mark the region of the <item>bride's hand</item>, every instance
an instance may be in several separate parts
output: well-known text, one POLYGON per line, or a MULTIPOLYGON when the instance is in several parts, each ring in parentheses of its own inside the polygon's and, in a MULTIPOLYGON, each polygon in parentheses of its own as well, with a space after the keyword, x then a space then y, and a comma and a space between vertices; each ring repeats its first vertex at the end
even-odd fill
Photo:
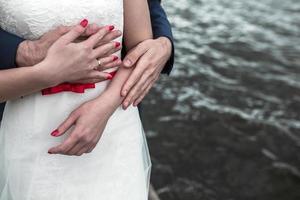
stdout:
POLYGON ((80 156, 85 153, 90 153, 96 146, 101 137, 107 122, 114 110, 113 108, 109 106, 109 99, 101 98, 97 100, 93 100, 86 102, 79 107, 71 113, 65 121, 55 130, 50 134, 56 138, 62 135, 74 125, 75 127, 64 142, 57 146, 49 149, 48 153, 52 154, 75 155, 80 156), (104 102, 98 102, 102 100, 104 102))
POLYGON ((120 50, 120 43, 112 41, 99 45, 104 38, 113 30, 113 26, 106 26, 101 28, 87 39, 79 43, 74 43, 75 40, 81 36, 86 31, 87 21, 83 20, 80 25, 75 26, 67 33, 58 39, 49 49, 46 58, 42 62, 48 64, 40 65, 41 69, 47 74, 52 84, 55 85, 65 82, 77 82, 80 80, 88 80, 92 82, 100 82, 98 81, 109 79, 110 75, 100 71, 106 68, 110 68, 112 64, 118 65, 122 62, 114 56, 112 54, 120 50), (99 65, 97 59, 100 59, 103 64, 101 69, 97 69, 99 65))

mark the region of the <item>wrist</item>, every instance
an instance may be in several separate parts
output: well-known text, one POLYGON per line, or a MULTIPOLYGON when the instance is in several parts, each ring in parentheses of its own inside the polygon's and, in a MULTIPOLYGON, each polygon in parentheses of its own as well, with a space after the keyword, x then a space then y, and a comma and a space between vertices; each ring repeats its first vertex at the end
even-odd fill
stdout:
POLYGON ((101 105, 105 104, 105 106, 109 111, 112 114, 119 106, 122 102, 122 98, 123 99, 120 95, 118 96, 113 93, 112 93, 107 90, 100 95, 100 96, 96 98, 96 101, 101 105), (105 103, 102 103, 103 102, 105 103))
POLYGON ((16 55, 16 61, 17 67, 23 66, 27 66, 25 65, 27 56, 26 54, 27 54, 29 49, 28 48, 28 41, 26 40, 22 42, 21 42, 18 47, 16 55))
POLYGON ((160 42, 164 49, 166 49, 168 57, 170 57, 172 53, 172 43, 170 39, 167 37, 163 36, 156 39, 160 42))
POLYGON ((16 63, 18 67, 32 66, 39 62, 35 57, 35 52, 37 52, 38 48, 38 46, 37 41, 33 41, 25 40, 19 44, 16 55, 16 63))
POLYGON ((33 66, 32 67, 37 78, 40 83, 43 87, 44 88, 52 87, 61 83, 55 75, 56 74, 51 74, 51 71, 47 70, 49 69, 49 65, 51 65, 52 64, 45 60, 33 66))

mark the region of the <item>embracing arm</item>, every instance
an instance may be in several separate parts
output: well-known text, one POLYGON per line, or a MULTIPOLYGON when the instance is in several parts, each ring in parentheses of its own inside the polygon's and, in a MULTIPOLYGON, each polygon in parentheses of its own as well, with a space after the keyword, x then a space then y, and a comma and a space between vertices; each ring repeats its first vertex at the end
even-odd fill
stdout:
MULTIPOLYGON (((124 0, 124 17, 125 21, 124 30, 124 39, 127 50, 129 51, 135 47, 141 42, 147 39, 151 39, 153 37, 152 34, 150 17, 148 5, 146 0, 124 0)), ((104 93, 97 98, 108 100, 105 102, 110 103, 110 105, 112 112, 119 106, 124 98, 120 96, 121 92, 121 88, 130 75, 133 69, 131 68, 127 68, 121 67, 108 87, 104 93)))
POLYGON ((174 64, 174 40, 170 23, 169 22, 166 14, 161 4, 161 0, 148 0, 150 11, 151 21, 153 32, 154 38, 167 38, 170 40, 172 47, 171 55, 168 61, 164 67, 162 71, 162 73, 170 74, 174 64))

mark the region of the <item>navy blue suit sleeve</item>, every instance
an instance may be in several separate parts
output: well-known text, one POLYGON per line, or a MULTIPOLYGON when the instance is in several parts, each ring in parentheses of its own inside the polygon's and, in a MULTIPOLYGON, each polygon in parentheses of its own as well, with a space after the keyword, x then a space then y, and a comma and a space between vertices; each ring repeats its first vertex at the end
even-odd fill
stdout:
POLYGON ((16 59, 16 54, 19 44, 25 40, 14 35, 7 32, 0 28, 0 70, 14 68, 16 65, 15 61, 16 59))
POLYGON ((172 46, 172 53, 170 58, 166 64, 162 72, 163 73, 170 74, 174 64, 174 40, 172 32, 170 23, 169 22, 166 14, 163 8, 162 8, 160 0, 148 0, 150 11, 151 20, 154 38, 162 37, 166 37, 170 39, 172 46))

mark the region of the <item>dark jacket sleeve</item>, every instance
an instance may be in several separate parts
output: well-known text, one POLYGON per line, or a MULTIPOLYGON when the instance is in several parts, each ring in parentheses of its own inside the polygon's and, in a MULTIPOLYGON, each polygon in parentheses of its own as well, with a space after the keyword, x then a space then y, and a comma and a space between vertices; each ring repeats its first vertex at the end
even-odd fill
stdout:
POLYGON ((14 35, 7 32, 0 28, 0 70, 14 68, 16 65, 15 61, 16 57, 16 54, 19 44, 25 40, 14 35))
MULTIPOLYGON (((15 58, 16 60, 16 54, 19 44, 25 40, 14 35, 7 32, 0 28, 0 70, 8 69, 16 67, 15 58)), ((0 103, 0 121, 1 121, 5 103, 0 103)))
POLYGON ((172 33, 171 26, 169 22, 166 14, 163 8, 162 8, 160 0, 148 0, 150 10, 151 20, 154 37, 155 38, 161 37, 163 36, 169 38, 172 44, 172 52, 171 56, 169 60, 166 64, 162 72, 163 73, 170 74, 174 64, 174 39, 172 33))

